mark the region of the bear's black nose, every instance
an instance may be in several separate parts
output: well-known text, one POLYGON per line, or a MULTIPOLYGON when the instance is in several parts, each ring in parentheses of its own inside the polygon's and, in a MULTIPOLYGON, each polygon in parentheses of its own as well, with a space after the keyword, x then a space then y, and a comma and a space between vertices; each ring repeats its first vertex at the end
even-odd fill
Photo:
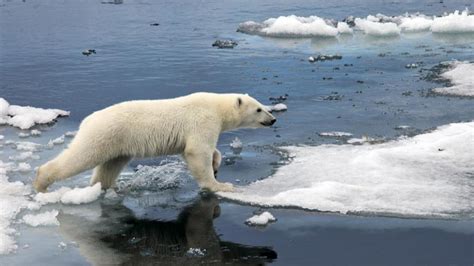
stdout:
POLYGON ((276 119, 272 119, 270 123, 270 125, 273 125, 276 121, 276 119))

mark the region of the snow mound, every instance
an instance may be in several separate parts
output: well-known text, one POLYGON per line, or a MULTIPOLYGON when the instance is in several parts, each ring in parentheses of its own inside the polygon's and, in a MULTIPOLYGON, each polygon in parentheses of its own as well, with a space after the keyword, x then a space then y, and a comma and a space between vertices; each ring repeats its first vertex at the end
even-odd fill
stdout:
POLYGON ((24 223, 34 227, 40 226, 51 225, 59 225, 59 222, 56 217, 59 213, 58 210, 53 210, 51 211, 46 211, 46 212, 34 215, 32 214, 28 214, 23 217, 23 221, 24 223))
POLYGON ((474 96, 474 75, 473 77, 474 69, 474 63, 455 61, 451 65, 451 69, 441 74, 441 78, 442 77, 449 80, 454 86, 433 89, 433 92, 441 94, 449 95, 462 96, 474 96))
POLYGON ((285 147, 294 157, 290 163, 279 168, 275 174, 263 180, 257 181, 234 192, 220 192, 219 195, 230 199, 261 206, 293 207, 321 211, 338 212, 346 214, 360 214, 423 217, 440 217, 447 218, 474 217, 472 201, 474 194, 474 180, 472 176, 474 169, 473 153, 474 149, 474 122, 444 125, 433 131, 410 138, 403 138, 381 144, 367 145, 324 145, 313 147, 304 146, 300 147, 285 147))
POLYGON ((270 212, 266 211, 259 215, 255 215, 248 219, 247 219, 245 223, 248 225, 257 226, 262 226, 266 225, 270 222, 272 222, 276 221, 276 219, 270 212))
POLYGON ((0 97, 0 124, 6 124, 23 129, 28 129, 32 127, 37 124, 44 124, 53 122, 57 117, 64 116, 69 116, 70 112, 58 109, 49 109, 37 108, 29 106, 25 106, 11 105, 4 99, 0 97))
POLYGON ((61 197, 61 202, 65 204, 80 204, 89 203, 94 201, 98 199, 98 198, 102 192, 100 183, 96 183, 95 185, 86 187, 84 188, 75 188, 71 190, 64 193, 61 197))

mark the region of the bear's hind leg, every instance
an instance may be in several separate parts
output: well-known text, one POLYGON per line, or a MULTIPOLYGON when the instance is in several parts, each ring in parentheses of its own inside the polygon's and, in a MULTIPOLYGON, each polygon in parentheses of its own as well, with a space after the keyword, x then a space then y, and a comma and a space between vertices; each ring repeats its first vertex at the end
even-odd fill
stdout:
POLYGON ((121 171, 127 164, 131 158, 127 156, 121 156, 116 158, 115 158, 97 166, 94 170, 91 180, 91 185, 96 184, 94 183, 100 182, 103 189, 111 188, 115 183, 116 178, 117 178, 121 171))
POLYGON ((54 159, 46 163, 38 168, 37 174, 33 184, 34 187, 37 192, 45 192, 49 186, 56 181, 63 180, 70 177, 92 168, 98 164, 97 160, 98 159, 90 156, 83 156, 81 152, 74 152, 70 149, 66 149, 54 159))

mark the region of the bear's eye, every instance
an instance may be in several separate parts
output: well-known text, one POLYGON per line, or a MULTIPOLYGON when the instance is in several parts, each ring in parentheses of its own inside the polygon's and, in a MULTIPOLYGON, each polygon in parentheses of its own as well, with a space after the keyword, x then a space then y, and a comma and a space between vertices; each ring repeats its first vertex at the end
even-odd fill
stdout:
POLYGON ((258 107, 257 112, 261 112, 262 110, 263 109, 259 108, 258 107))

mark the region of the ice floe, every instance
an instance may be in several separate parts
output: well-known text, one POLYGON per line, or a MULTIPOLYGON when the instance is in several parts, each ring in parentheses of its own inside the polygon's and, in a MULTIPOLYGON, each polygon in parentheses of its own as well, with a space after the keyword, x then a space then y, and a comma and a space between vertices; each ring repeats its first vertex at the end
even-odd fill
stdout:
POLYGON ((294 156, 291 162, 279 168, 272 176, 240 188, 235 192, 219 192, 220 196, 258 206, 280 206, 351 214, 457 218, 462 217, 474 217, 472 201, 474 194, 474 181, 471 176, 474 171, 474 148, 472 140, 474 139, 474 122, 465 122, 442 126, 431 132, 408 138, 404 138, 380 144, 368 145, 324 145, 312 147, 297 147, 293 146, 284 148, 294 156))
POLYGON ((455 12, 439 17, 435 17, 431 27, 432 32, 441 33, 461 33, 474 32, 474 15, 470 15, 467 9, 461 12, 457 10, 455 12))
POLYGON ((275 222, 276 220, 276 219, 270 212, 266 211, 258 215, 255 215, 246 220, 245 222, 247 225, 256 226, 262 226, 266 225, 270 222, 275 222))
POLYGON ((48 225, 59 225, 59 221, 56 218, 60 211, 56 210, 50 210, 52 211, 47 211, 42 213, 36 214, 28 214, 22 217, 24 218, 22 219, 24 223, 34 227, 48 225))
POLYGON ((433 89, 433 92, 441 94, 449 95, 462 96, 474 96, 474 63, 455 61, 450 64, 450 68, 446 71, 440 74, 441 77, 450 81, 453 86, 438 88, 433 89))
MULTIPOLYGON (((277 18, 270 18, 260 23, 252 21, 248 21, 240 24, 238 30, 240 32, 265 36, 278 37, 335 37, 339 33, 338 29, 333 25, 328 24, 324 19, 317 16, 301 17, 294 15, 288 16, 281 16, 277 18)), ((340 28, 344 33, 348 33, 347 29, 342 24, 340 28)))
POLYGON ((364 19, 356 18, 355 20, 356 28, 363 31, 364 33, 368 35, 379 36, 388 36, 399 35, 401 31, 395 23, 391 22, 383 23, 379 22, 375 22, 368 19, 364 19))
POLYGON ((58 109, 46 109, 27 106, 10 105, 4 98, 0 98, 0 124, 6 124, 23 129, 28 129, 32 127, 37 124, 44 124, 53 122, 57 117, 64 116, 69 116, 70 112, 58 109))
POLYGON ((465 33, 474 32, 474 17, 467 9, 461 12, 457 10, 451 13, 446 13, 441 16, 430 16, 418 13, 411 14, 407 13, 399 16, 387 16, 382 14, 370 15, 364 18, 358 18, 351 16, 339 22, 315 16, 303 17, 292 15, 275 18, 270 18, 260 23, 253 21, 249 21, 239 24, 238 31, 243 33, 263 36, 278 37, 335 37, 340 34, 351 34, 356 30, 361 31, 368 35, 381 37, 388 36, 396 36, 403 32, 408 32, 431 31, 437 33, 465 33))

